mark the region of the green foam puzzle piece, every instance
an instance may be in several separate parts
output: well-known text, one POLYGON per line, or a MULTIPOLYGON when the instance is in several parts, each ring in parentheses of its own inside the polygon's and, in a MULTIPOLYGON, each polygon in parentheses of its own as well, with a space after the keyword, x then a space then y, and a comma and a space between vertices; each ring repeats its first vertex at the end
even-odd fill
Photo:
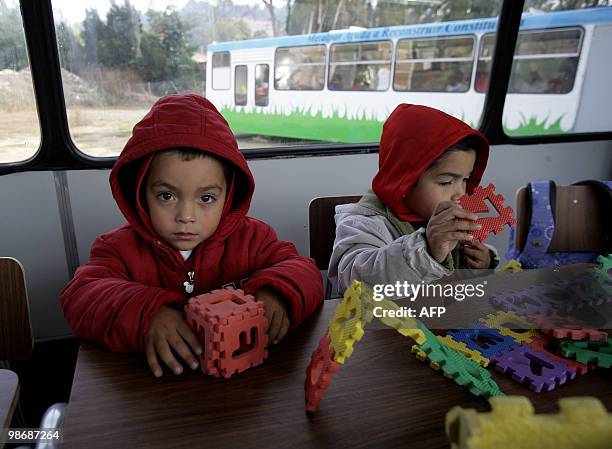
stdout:
POLYGON ((612 337, 606 340, 592 341, 585 341, 563 340, 560 343, 561 352, 564 357, 573 358, 581 363, 596 363, 599 367, 608 368, 612 367, 612 337))

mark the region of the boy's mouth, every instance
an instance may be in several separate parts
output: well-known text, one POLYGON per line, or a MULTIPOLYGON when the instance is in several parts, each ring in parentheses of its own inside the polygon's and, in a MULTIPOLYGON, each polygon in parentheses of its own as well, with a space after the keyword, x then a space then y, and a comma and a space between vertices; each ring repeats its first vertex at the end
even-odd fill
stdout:
POLYGON ((197 238, 197 234, 182 232, 177 232, 179 233, 174 233, 174 236, 179 240, 183 240, 188 241, 195 240, 193 239, 197 238))

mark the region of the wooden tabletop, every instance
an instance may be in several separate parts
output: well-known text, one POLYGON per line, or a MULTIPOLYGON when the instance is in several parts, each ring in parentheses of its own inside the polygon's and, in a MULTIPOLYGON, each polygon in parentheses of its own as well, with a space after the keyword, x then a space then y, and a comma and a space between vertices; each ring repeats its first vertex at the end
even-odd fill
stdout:
POLYGON ((11 420, 18 401, 19 391, 19 386, 17 374, 12 371, 4 369, 0 369, 0 429, 10 427, 11 420))
MULTIPOLYGON (((195 447, 228 448, 378 448, 383 447, 448 448, 449 444, 444 432, 444 418, 449 408, 459 405, 484 411, 489 409, 487 400, 475 396, 418 360, 410 353, 412 342, 393 330, 368 329, 362 340, 356 344, 354 354, 337 373, 314 417, 305 415, 303 384, 310 356, 324 334, 337 301, 326 301, 323 307, 278 346, 272 347, 265 363, 226 380, 207 376, 198 371, 177 376, 167 373, 160 379, 153 378, 142 354, 115 354, 86 343, 80 349, 64 430, 64 448, 191 448, 195 447)), ((524 395, 531 399, 537 412, 556 412, 559 397, 586 395, 597 397, 612 412, 612 370, 596 369, 551 392, 538 394, 489 368, 504 393, 524 395)))

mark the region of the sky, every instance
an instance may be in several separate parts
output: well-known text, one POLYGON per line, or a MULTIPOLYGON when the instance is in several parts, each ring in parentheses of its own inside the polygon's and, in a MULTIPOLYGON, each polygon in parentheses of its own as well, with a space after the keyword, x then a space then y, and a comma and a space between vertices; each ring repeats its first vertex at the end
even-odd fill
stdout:
MULTIPOLYGON (((53 11, 56 22, 63 20, 72 23, 81 22, 85 17, 85 10, 89 8, 93 8, 97 9, 100 17, 105 17, 108 10, 111 6, 111 0, 52 0, 53 11)), ((150 8, 157 10, 164 10, 167 6, 171 5, 178 9, 182 8, 189 0, 130 0, 130 3, 138 10, 143 12, 150 8)), ((262 0, 233 0, 233 3, 244 5, 263 5, 262 0)), ((116 0, 116 4, 123 4, 124 0, 116 0)), ((203 0, 214 4, 216 0, 203 0)), ((10 0, 7 3, 11 4, 10 0)))

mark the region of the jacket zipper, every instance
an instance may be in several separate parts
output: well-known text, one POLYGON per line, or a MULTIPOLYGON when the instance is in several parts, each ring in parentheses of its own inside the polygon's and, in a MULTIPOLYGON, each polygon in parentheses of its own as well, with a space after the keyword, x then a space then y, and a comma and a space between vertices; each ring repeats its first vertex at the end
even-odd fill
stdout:
POLYGON ((185 291, 188 295, 189 294, 193 293, 194 289, 194 283, 195 271, 190 271, 187 273, 188 279, 188 280, 183 283, 183 285, 185 287, 185 291))

